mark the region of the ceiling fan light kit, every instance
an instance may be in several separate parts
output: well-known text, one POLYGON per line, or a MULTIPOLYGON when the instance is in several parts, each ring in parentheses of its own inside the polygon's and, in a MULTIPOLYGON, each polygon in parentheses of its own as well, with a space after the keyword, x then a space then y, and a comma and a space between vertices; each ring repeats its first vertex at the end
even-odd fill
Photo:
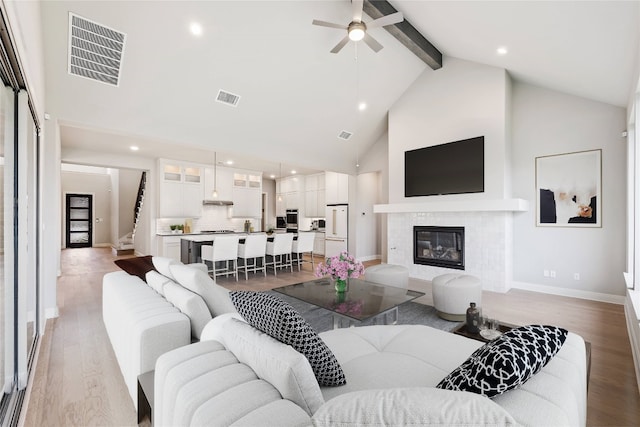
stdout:
POLYGON ((366 29, 366 25, 361 22, 352 22, 348 27, 348 31, 349 39, 353 41, 359 41, 363 39, 365 35, 366 29))

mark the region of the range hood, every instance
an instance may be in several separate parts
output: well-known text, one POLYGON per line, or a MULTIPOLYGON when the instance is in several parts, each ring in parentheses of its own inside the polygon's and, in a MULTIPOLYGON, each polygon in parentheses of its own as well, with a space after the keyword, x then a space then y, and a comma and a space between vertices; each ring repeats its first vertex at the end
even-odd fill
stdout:
POLYGON ((233 206, 233 202, 234 201, 210 199, 212 200, 203 200, 202 204, 204 205, 223 206, 233 206))

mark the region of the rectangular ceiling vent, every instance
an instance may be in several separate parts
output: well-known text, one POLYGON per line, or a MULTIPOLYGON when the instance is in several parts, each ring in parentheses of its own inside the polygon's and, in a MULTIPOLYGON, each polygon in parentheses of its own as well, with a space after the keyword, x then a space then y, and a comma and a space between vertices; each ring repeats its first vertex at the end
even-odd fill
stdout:
POLYGON ((217 95, 216 100, 218 102, 226 104, 232 106, 236 107, 240 99, 240 96, 231 93, 220 89, 217 95))
POLYGON ((338 136, 338 138, 345 140, 349 140, 353 134, 350 132, 343 130, 343 132, 342 130, 338 136))
POLYGON ((122 59, 125 45, 126 34, 122 33, 74 14, 69 13, 69 45, 68 70, 70 74, 86 78, 115 86, 119 86, 122 59))

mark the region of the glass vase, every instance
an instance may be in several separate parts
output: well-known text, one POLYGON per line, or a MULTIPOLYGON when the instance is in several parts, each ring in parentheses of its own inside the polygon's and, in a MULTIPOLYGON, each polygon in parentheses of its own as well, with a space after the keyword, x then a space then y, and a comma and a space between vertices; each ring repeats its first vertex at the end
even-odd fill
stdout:
POLYGON ((334 287, 335 287, 336 292, 340 293, 344 293, 347 289, 347 281, 342 279, 335 279, 334 287))

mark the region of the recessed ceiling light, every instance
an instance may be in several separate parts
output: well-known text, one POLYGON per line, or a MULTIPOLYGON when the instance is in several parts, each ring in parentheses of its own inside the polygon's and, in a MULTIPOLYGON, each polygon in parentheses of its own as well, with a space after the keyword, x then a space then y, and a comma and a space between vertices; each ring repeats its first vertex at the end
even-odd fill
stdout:
POLYGON ((360 104, 359 102, 358 108, 360 111, 364 111, 367 107, 367 104, 365 102, 361 102, 360 104))
POLYGON ((273 174, 271 174, 270 177, 272 179, 274 179, 276 176, 273 174))
POLYGON ((498 55, 506 55, 508 52, 507 48, 505 47, 498 47, 496 51, 498 55))
POLYGON ((130 150, 133 151, 138 151, 139 149, 139 147, 137 146, 130 146, 130 150))
POLYGON ((228 165, 232 165, 234 162, 231 160, 227 160, 229 161, 226 161, 227 166, 228 165))
POLYGON ((195 36, 201 36, 203 32, 203 28, 200 24, 196 22, 192 22, 189 26, 190 32, 195 36))
POLYGON ((296 170, 291 170, 291 174, 296 174, 297 173, 296 170))

